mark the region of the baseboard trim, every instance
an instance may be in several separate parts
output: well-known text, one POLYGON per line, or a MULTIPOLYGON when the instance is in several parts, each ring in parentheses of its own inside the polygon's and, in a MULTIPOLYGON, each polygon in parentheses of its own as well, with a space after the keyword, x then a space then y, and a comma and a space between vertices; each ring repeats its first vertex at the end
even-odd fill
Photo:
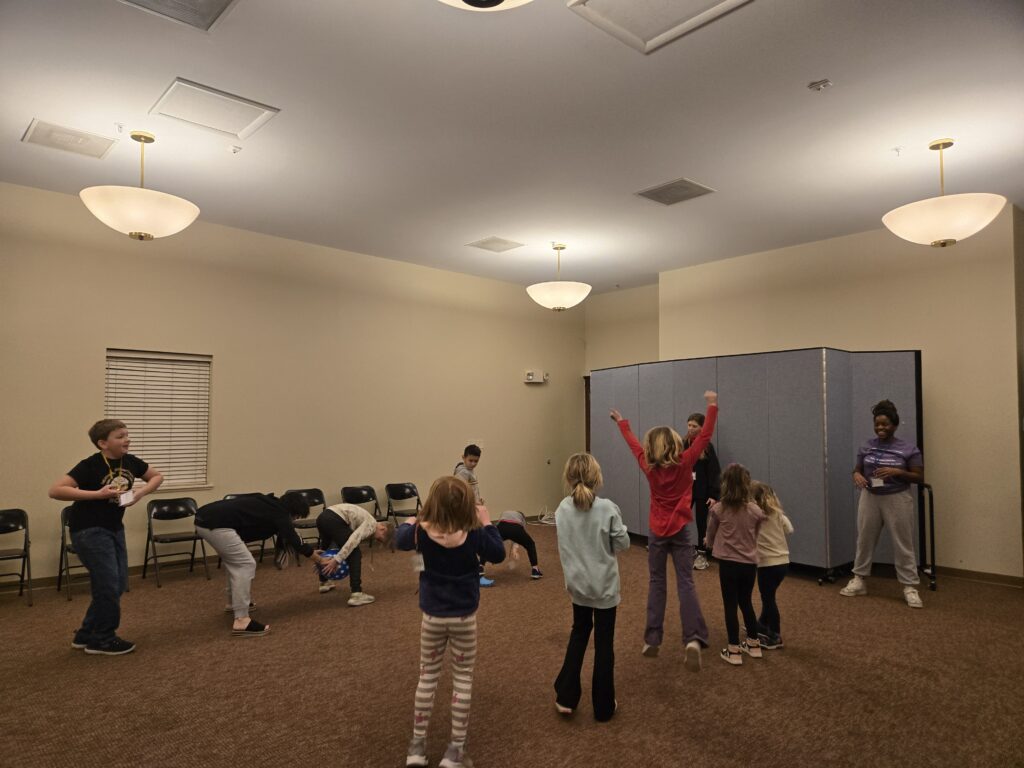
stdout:
POLYGON ((1024 589, 1024 577, 996 574, 938 566, 937 571, 937 577, 940 582, 943 577, 950 577, 965 580, 1024 589))

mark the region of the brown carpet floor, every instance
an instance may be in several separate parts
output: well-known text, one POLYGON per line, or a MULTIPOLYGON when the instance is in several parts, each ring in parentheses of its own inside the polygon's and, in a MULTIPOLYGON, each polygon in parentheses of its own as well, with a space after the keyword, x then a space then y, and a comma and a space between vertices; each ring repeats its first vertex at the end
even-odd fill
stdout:
MULTIPOLYGON (((553 527, 532 526, 546 578, 531 582, 524 557, 514 571, 491 565, 498 585, 484 592, 468 751, 480 768, 583 766, 1024 766, 1024 643, 1024 592, 1012 588, 941 577, 937 593, 922 589, 925 610, 907 609, 894 578, 874 578, 867 597, 842 598, 836 585, 818 586, 813 573, 791 574, 779 591, 786 647, 733 669, 716 657, 726 638, 716 569, 695 574, 712 642, 700 674, 684 671, 677 608, 669 602, 666 642, 658 659, 640 656, 646 597, 646 552, 636 544, 620 557, 623 587, 616 634, 618 715, 607 725, 593 722, 586 678, 581 709, 567 720, 554 712, 552 682, 560 666, 572 615, 564 592, 553 527)), ((52 588, 38 589, 32 609, 10 592, 0 596, 0 766, 140 766, 288 765, 401 766, 411 731, 412 700, 417 676, 419 615, 409 555, 374 549, 373 569, 365 566, 364 586, 378 601, 362 608, 346 607, 347 589, 319 595, 309 566, 276 571, 269 559, 256 570, 257 618, 274 626, 265 638, 234 639, 223 606, 223 574, 211 568, 213 579, 167 570, 162 588, 133 576, 132 591, 124 596, 121 634, 139 645, 135 653, 122 657, 89 656, 68 646, 89 599, 81 576, 72 603, 52 588)), ((441 759, 450 724, 445 686, 441 686, 428 742, 431 766, 441 759)))

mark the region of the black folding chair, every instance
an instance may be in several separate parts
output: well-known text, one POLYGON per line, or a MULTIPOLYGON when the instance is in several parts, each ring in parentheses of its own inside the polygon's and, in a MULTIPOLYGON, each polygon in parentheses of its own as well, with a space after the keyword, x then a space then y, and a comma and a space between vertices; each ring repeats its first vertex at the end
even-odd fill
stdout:
MULTIPOLYGON (((319 535, 316 523, 316 515, 312 515, 294 520, 293 524, 302 542, 313 542, 315 547, 319 544, 319 535)), ((299 493, 305 500, 310 508, 319 506, 321 511, 326 508, 326 502, 322 490, 315 488, 307 489, 294 489, 286 491, 286 493, 299 493)), ((296 557, 296 566, 302 565, 296 557)))
MULTIPOLYGON (((149 560, 153 561, 158 589, 161 585, 160 577, 160 557, 189 556, 188 564, 190 574, 194 569, 197 543, 200 548, 206 580, 210 579, 205 550, 205 543, 195 531, 194 519, 198 510, 195 500, 191 498, 175 498, 171 499, 152 500, 147 505, 148 525, 146 547, 142 577, 146 578, 149 560), (177 529, 160 533, 153 524, 162 521, 180 521, 189 520, 192 524, 189 530, 177 529), (172 552, 158 553, 158 545, 175 544, 186 544, 191 542, 191 548, 172 552)), ((175 564, 185 564, 182 559, 175 564)))
MULTIPOLYGON (((346 486, 341 489, 342 502, 359 506, 368 510, 378 522, 386 522, 387 517, 382 515, 381 508, 375 490, 372 486, 346 486), (372 509, 367 507, 372 504, 372 509)), ((376 538, 372 537, 369 540, 369 548, 372 550, 376 538)))
POLYGON ((397 525, 399 517, 406 517, 415 516, 422 507, 420 497, 415 484, 410 483, 385 484, 385 489, 387 500, 387 518, 393 518, 397 525), (406 505, 415 501, 415 506, 411 508, 405 505, 399 509, 398 504, 406 505))
POLYGON ((22 541, 20 547, 0 549, 0 561, 15 560, 21 560, 21 567, 19 572, 8 572, 0 573, 0 577, 17 577, 19 581, 19 596, 23 595, 26 582, 28 586, 27 602, 29 606, 33 606, 30 552, 30 542, 28 516, 24 509, 5 509, 0 511, 0 536, 23 532, 22 541))
POLYGON ((70 535, 68 518, 71 510, 71 506, 61 509, 61 541, 57 581, 56 588, 58 592, 62 590, 62 583, 66 583, 67 590, 66 595, 68 601, 72 600, 72 586, 71 569, 87 570, 80 561, 74 564, 70 563, 70 556, 77 556, 70 535))

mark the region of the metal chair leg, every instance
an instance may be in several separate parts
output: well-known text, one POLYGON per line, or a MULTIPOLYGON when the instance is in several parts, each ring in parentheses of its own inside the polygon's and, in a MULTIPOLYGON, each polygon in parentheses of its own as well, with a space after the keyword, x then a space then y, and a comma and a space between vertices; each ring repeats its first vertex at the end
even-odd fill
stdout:
POLYGON ((205 574, 208 581, 211 579, 210 573, 208 567, 207 558, 207 554, 205 550, 205 542, 200 538, 199 542, 202 553, 202 558, 204 569, 205 574))
POLYGON ((158 588, 161 588, 162 585, 160 579, 159 562, 157 552, 156 542, 153 540, 152 547, 153 552, 152 557, 154 564, 154 571, 158 588))

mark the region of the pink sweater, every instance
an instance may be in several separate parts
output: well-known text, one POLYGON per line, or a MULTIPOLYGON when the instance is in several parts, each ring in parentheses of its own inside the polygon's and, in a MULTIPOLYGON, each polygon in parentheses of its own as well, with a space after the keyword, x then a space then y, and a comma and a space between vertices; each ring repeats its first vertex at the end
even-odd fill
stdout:
POLYGON ((754 502, 748 502, 743 508, 725 507, 719 501, 710 509, 706 539, 714 557, 718 559, 754 564, 758 564, 758 550, 757 545, 758 533, 762 523, 766 518, 765 514, 754 502))

